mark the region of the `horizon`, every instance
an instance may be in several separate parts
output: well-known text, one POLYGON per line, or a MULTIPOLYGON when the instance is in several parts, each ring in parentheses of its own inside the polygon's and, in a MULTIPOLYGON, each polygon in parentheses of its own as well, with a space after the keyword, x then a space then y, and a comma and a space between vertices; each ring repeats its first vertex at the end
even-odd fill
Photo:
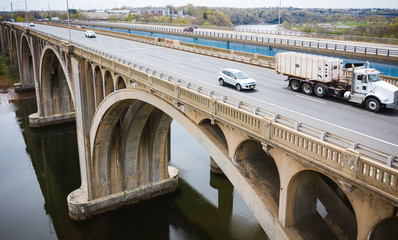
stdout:
MULTIPOLYGON (((147 0, 144 2, 132 2, 129 0, 115 0, 111 2, 107 0, 87 0, 83 2, 79 0, 67 0, 69 5, 69 9, 86 10, 107 10, 126 7, 130 9, 147 7, 158 8, 165 8, 166 5, 176 7, 182 7, 191 4, 196 7, 221 8, 266 8, 279 7, 279 0, 247 0, 244 2, 237 0, 220 0, 216 2, 211 0, 166 0, 162 1, 154 0, 147 0)), ((284 8, 317 9, 392 9, 390 10, 398 9, 398 1, 385 0, 377 1, 378 2, 367 0, 354 0, 350 1, 340 0, 329 1, 321 0, 304 0, 300 1, 290 0, 281 0, 281 7, 284 8)), ((49 0, 46 2, 42 0, 26 0, 26 5, 23 1, 13 2, 13 12, 20 11, 25 11, 26 7, 30 11, 59 11, 66 10, 66 1, 53 0, 49 0)), ((11 6, 10 2, 6 3, 4 2, 0 7, 0 12, 11 12, 11 6)))

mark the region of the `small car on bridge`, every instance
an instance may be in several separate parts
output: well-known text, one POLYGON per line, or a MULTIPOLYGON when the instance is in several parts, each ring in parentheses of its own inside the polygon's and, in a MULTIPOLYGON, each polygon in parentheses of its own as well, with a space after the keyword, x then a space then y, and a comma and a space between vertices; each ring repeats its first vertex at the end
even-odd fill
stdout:
POLYGON ((193 32, 194 31, 193 27, 187 27, 183 29, 183 32, 193 32))
POLYGON ((93 31, 89 30, 85 32, 85 37, 90 38, 96 38, 96 35, 93 31))
POLYGON ((220 85, 223 86, 227 84, 234 86, 239 92, 243 89, 254 89, 256 85, 256 81, 247 74, 244 72, 240 70, 231 68, 224 68, 226 69, 221 69, 221 70, 218 74, 218 80, 220 85))

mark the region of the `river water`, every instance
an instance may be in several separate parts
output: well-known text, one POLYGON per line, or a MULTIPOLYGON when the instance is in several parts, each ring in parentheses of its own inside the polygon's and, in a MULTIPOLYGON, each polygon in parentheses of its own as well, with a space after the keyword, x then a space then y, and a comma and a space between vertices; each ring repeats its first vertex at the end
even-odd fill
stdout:
POLYGON ((173 121, 171 128, 171 164, 179 170, 179 191, 148 201, 138 205, 96 216, 85 221, 73 221, 69 219, 66 201, 67 195, 80 186, 80 178, 75 123, 37 129, 31 129, 28 125, 28 115, 36 111, 36 102, 33 98, 10 102, 0 100, 0 235, 0 239, 138 239, 269 239, 237 192, 226 178, 210 173, 209 166, 209 155, 179 124, 173 121))

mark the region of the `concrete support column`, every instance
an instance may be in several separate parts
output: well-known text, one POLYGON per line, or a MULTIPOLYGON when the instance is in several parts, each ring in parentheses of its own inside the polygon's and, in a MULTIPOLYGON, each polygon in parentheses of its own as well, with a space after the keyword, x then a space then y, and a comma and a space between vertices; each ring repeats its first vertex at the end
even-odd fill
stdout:
POLYGON ((298 164, 294 158, 283 151, 275 148, 273 148, 268 151, 274 160, 279 170, 280 180, 279 210, 279 220, 281 224, 285 227, 291 226, 294 222, 294 216, 295 196, 297 185, 289 185, 290 181, 297 173, 304 168, 298 164))
POLYGON ((357 239, 366 239, 372 230, 377 224, 383 220, 394 216, 394 206, 384 200, 379 198, 376 196, 363 191, 355 187, 352 191, 345 191, 346 195, 350 200, 356 216, 358 228, 357 239))

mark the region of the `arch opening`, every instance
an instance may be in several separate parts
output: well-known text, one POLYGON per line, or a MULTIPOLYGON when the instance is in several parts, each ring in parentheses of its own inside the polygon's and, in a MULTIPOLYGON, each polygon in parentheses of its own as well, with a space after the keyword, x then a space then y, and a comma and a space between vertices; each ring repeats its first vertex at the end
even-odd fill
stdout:
POLYGON ((290 184, 290 192, 294 193, 294 221, 297 228, 305 239, 357 239, 357 223, 355 213, 349 200, 341 188, 337 184, 324 174, 315 171, 305 170, 296 175, 290 184))
POLYGON ((267 206, 275 206, 269 209, 277 216, 279 207, 280 181, 279 173, 276 165, 273 158, 265 151, 260 143, 256 141, 252 140, 246 140, 238 147, 236 151, 234 160, 236 164, 242 171, 241 171, 250 181, 254 183, 256 191, 261 193, 266 196, 264 200, 267 204, 267 206))
POLYGON ((12 31, 11 32, 11 38, 10 36, 11 44, 11 64, 13 65, 17 65, 18 63, 17 45, 16 33, 12 31))
POLYGON ((22 49, 21 53, 22 57, 22 67, 21 65, 22 73, 22 84, 25 85, 34 86, 34 72, 33 59, 32 52, 27 39, 25 35, 23 38, 22 36, 22 44, 21 42, 22 49))
POLYGON ((218 124, 212 124, 210 119, 206 119, 199 125, 204 128, 204 130, 208 132, 218 140, 222 145, 227 152, 228 150, 228 146, 226 138, 223 131, 222 130, 219 126, 218 124))
POLYGON ((83 105, 82 105, 84 113, 89 121, 84 121, 87 125, 88 128, 90 123, 95 112, 95 99, 94 80, 94 76, 91 63, 87 61, 86 60, 85 67, 84 81, 83 88, 83 105))
POLYGON ((126 86, 125 82, 123 78, 119 76, 117 79, 117 90, 124 89, 126 88, 126 86))
POLYGON ((106 71, 104 77, 105 96, 105 97, 112 93, 114 90, 113 79, 111 73, 108 71, 106 71))
POLYGON ((40 101, 42 105, 42 112, 43 116, 48 116, 69 113, 73 112, 74 110, 72 99, 69 89, 65 74, 58 58, 55 53, 51 49, 47 49, 43 56, 41 68, 41 77, 40 75, 42 101, 40 101))
POLYGON ((132 99, 120 101, 114 104, 104 115, 98 128, 96 136, 94 140, 93 159, 94 164, 98 167, 98 172, 94 173, 95 178, 92 183, 95 190, 90 197, 92 199, 128 190, 132 190, 138 187, 158 182, 169 177, 168 173, 169 147, 168 133, 172 119, 162 111, 147 103, 132 99))
POLYGON ((8 28, 4 28, 4 34, 5 38, 4 40, 5 50, 5 54, 8 56, 10 56, 10 48, 9 50, 10 41, 8 28))
POLYGON ((398 239, 398 227, 397 229, 398 223, 398 216, 395 216, 384 220, 377 224, 370 234, 368 238, 370 240, 375 240, 394 239, 398 239))
POLYGON ((96 66, 94 70, 95 92, 95 97, 96 109, 98 106, 104 98, 104 94, 103 81, 102 74, 100 69, 99 66, 96 66))

